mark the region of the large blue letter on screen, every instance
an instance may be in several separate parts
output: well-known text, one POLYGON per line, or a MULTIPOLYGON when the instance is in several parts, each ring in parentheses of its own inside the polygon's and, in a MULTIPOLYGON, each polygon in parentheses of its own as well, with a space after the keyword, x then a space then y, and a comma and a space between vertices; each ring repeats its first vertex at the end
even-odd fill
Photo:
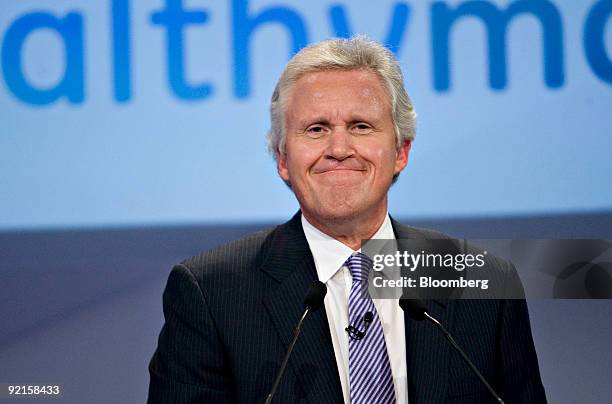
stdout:
POLYGON ((254 17, 248 15, 248 0, 233 0, 232 23, 234 32, 233 39, 234 63, 234 92, 237 98, 246 98, 250 93, 250 48, 249 44, 251 35, 256 28, 267 23, 278 23, 285 26, 291 35, 292 41, 292 53, 296 53, 307 44, 307 36, 306 29, 302 20, 296 12, 288 8, 282 7, 267 8, 254 17))
POLYGON ((168 77, 171 88, 177 97, 187 100, 198 100, 210 96, 213 90, 211 85, 207 83, 203 83, 198 85, 191 85, 186 82, 184 75, 183 40, 183 26, 187 24, 201 24, 207 21, 208 17, 207 13, 203 11, 185 11, 182 7, 182 0, 166 0, 166 9, 152 14, 152 23, 165 26, 167 33, 167 55, 168 77))
POLYGON ((70 103, 81 103, 84 99, 83 37, 82 30, 82 18, 79 14, 71 12, 62 19, 47 13, 37 12, 24 15, 19 18, 7 29, 2 47, 2 67, 7 87, 17 98, 24 102, 36 105, 44 105, 52 103, 62 96, 66 96, 70 103), (55 31, 62 39, 65 49, 65 65, 63 77, 51 88, 42 89, 34 87, 25 78, 21 62, 23 45, 28 35, 39 29, 49 29, 55 31))
MULTIPOLYGON (((397 3, 393 10, 391 20, 386 38, 383 43, 387 47, 397 55, 401 46, 402 41, 410 15, 410 6, 402 3, 397 3)), ((354 35, 353 34, 347 19, 344 7, 341 5, 337 5, 330 8, 330 19, 336 37, 348 38, 354 35)))
POLYGON ((111 12, 113 25, 112 36, 114 87, 114 94, 116 101, 123 102, 129 101, 131 94, 130 65, 130 43, 129 20, 129 0, 112 0, 111 12))
POLYGON ((472 16, 480 18, 485 24, 488 34, 489 81, 492 89, 499 90, 504 89, 507 84, 506 36, 506 29, 510 20, 519 14, 528 13, 538 18, 541 24, 543 33, 543 51, 544 77, 546 85, 552 88, 562 87, 564 81, 562 24, 560 14, 554 5, 548 0, 531 1, 527 0, 519 0, 510 4, 504 12, 488 1, 475 0, 463 3, 453 10, 444 2, 435 2, 432 6, 432 45, 434 72, 434 88, 439 91, 444 91, 450 89, 450 80, 449 34, 451 27, 459 17, 472 16))
POLYGON ((602 80, 608 83, 612 83, 612 62, 606 53, 605 40, 605 27, 612 10, 612 0, 601 0, 593 6, 587 17, 584 29, 584 47, 587 60, 594 73, 602 80))

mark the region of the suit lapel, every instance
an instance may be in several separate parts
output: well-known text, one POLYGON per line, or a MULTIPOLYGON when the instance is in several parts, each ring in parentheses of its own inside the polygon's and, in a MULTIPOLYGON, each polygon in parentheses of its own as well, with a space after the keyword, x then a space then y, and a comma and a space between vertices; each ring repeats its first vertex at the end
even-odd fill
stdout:
MULTIPOLYGON (((264 304, 280 338, 286 349, 292 340, 294 329, 304 309, 303 299, 312 282, 317 279, 315 264, 302 229, 299 212, 288 222, 278 228, 270 246, 270 251, 260 269, 279 283, 277 287, 268 291, 264 298, 264 304)), ((293 371, 307 400, 311 402, 334 401, 342 402, 343 398, 327 319, 323 305, 317 312, 311 313, 304 323, 301 334, 292 354, 287 371, 293 371)))
MULTIPOLYGON (((425 321, 417 322, 404 315, 405 327, 409 401, 412 404, 436 402, 445 402, 447 394, 449 367, 449 344, 441 333, 433 325, 425 321)), ((427 299, 425 300, 429 313, 439 320, 448 329, 452 328, 453 311, 454 307, 451 300, 427 299)), ((392 219, 392 223, 396 237, 401 246, 401 239, 424 239, 427 235, 415 229, 400 224, 392 219)))

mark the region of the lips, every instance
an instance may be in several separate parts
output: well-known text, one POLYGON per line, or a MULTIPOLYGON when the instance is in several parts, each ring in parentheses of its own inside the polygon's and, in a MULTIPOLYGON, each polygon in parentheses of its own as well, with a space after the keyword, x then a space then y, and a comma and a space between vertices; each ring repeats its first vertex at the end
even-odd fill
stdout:
POLYGON ((357 170, 348 168, 333 168, 322 171, 317 171, 314 180, 318 180, 321 184, 325 184, 337 187, 360 184, 365 180, 367 171, 362 169, 357 170))
POLYGON ((363 172, 367 170, 360 169, 340 168, 332 168, 334 169, 329 169, 325 170, 315 171, 315 174, 338 173, 361 172, 363 172))
POLYGON ((356 172, 361 172, 368 171, 362 165, 353 163, 351 164, 331 164, 320 167, 313 168, 313 174, 336 173, 353 171, 356 172))

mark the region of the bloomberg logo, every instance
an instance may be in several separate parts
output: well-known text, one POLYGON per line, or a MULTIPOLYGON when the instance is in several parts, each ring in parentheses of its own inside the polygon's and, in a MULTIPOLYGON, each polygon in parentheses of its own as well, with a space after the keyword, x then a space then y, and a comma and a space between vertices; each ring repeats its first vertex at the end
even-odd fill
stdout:
MULTIPOLYGON (((61 15, 43 11, 37 11, 21 15, 10 23, 3 36, 1 62, 6 87, 21 102, 33 105, 49 105, 64 97, 71 105, 85 102, 84 33, 84 21, 81 12, 71 11, 61 15), (64 49, 64 68, 60 78, 51 86, 41 87, 29 82, 22 65, 22 51, 27 38, 42 30, 51 30, 59 37, 64 49)), ((485 28, 486 35, 488 68, 488 84, 492 90, 499 91, 507 88, 507 27, 512 20, 526 16, 534 17, 541 26, 543 84, 550 89, 561 88, 565 83, 564 34, 562 15, 553 2, 548 0, 514 0, 502 6, 483 0, 472 0, 459 2, 434 1, 429 8, 432 64, 432 86, 435 92, 449 92, 452 88, 450 45, 453 25, 467 17, 479 19, 485 28)), ((241 100, 251 95, 251 65, 250 44, 253 34, 264 26, 273 25, 283 28, 288 33, 291 55, 309 43, 306 18, 296 10, 286 5, 275 5, 253 12, 249 8, 249 0, 231 0, 230 5, 232 81, 233 96, 241 100)), ((215 94, 215 84, 211 82, 190 83, 185 74, 185 61, 184 36, 187 29, 207 24, 212 14, 205 9, 186 9, 182 0, 165 0, 162 8, 152 11, 148 17, 149 24, 165 32, 167 81, 170 91, 177 98, 187 101, 206 100, 215 94)), ((109 0, 110 15, 112 92, 115 102, 126 103, 132 99, 132 50, 130 0, 109 0)), ((582 27, 582 46, 585 60, 595 77, 607 84, 612 84, 612 60, 606 50, 605 36, 607 23, 612 11, 612 0, 593 1, 583 18, 582 27)), ((391 8, 386 35, 381 41, 396 54, 402 47, 412 15, 410 2, 397 2, 391 8)), ((348 37, 353 34, 346 5, 332 4, 327 10, 331 30, 336 37, 348 37)))

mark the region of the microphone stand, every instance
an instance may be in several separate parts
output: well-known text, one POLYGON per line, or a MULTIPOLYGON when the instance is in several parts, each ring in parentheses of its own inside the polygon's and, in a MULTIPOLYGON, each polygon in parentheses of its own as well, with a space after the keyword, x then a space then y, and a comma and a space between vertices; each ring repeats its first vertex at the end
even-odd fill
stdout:
POLYGON ((495 391, 481 374, 476 367, 459 346, 451 335, 439 321, 427 313, 427 311, 424 311, 425 318, 426 318, 441 330, 444 335, 451 344, 455 349, 462 357, 472 370, 479 378, 496 400, 500 404, 504 404, 504 401, 499 397, 495 391))
POLYGON ((303 314, 294 331, 294 336, 284 357, 282 364, 275 381, 271 391, 266 399, 265 404, 271 404, 274 395, 279 385, 289 359, 289 358, 296 343, 301 330, 302 323, 310 312, 310 307, 307 307, 303 314))

